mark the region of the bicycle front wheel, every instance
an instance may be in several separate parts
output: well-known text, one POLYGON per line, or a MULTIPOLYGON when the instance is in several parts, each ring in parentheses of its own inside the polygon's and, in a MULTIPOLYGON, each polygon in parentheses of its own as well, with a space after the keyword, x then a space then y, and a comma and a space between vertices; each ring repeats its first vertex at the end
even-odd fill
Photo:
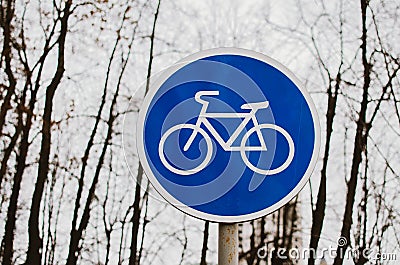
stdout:
POLYGON ((259 126, 251 128, 243 137, 241 144, 240 153, 243 160, 247 167, 248 167, 253 171, 260 174, 265 175, 272 175, 280 173, 288 167, 292 161, 294 156, 295 150, 294 142, 288 132, 281 127, 273 124, 260 124, 259 126), (258 130, 262 130, 264 129, 275 130, 276 132, 281 134, 285 139, 288 145, 289 150, 288 155, 285 161, 279 166, 275 168, 271 169, 263 169, 253 165, 250 161, 246 154, 246 143, 251 135, 258 130))
MULTIPOLYGON (((174 173, 181 175, 191 175, 196 173, 200 171, 206 167, 210 161, 212 157, 212 148, 213 148, 211 139, 203 129, 196 126, 192 124, 179 124, 172 127, 165 132, 161 137, 158 150, 160 159, 164 166, 169 170, 174 173), (182 169, 175 166, 170 163, 166 157, 164 153, 165 142, 172 134, 176 132, 180 133, 183 129, 190 129, 190 135, 194 133, 198 134, 205 139, 206 143, 206 155, 203 161, 199 165, 192 168, 188 168, 182 169)), ((179 146, 176 146, 177 150, 179 150, 179 146)))

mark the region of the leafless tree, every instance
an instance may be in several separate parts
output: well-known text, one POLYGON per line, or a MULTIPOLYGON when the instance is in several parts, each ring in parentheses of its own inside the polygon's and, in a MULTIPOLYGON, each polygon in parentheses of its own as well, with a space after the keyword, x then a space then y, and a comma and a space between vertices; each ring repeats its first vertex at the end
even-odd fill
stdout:
MULTIPOLYGON (((337 251, 376 249, 380 253, 399 250, 400 211, 398 205, 400 119, 398 21, 400 6, 394 1, 362 0, 358 2, 289 0, 283 10, 280 2, 234 1, 223 3, 212 0, 196 2, 148 0, 122 1, 79 0, 31 1, 0 0, 0 103, 0 224, 1 244, 0 259, 2 264, 153 264, 188 263, 212 264, 215 254, 212 224, 187 217, 158 199, 153 188, 146 179, 135 152, 128 154, 122 138, 125 115, 131 114, 135 123, 141 99, 149 88, 152 74, 190 53, 203 49, 222 46, 237 46, 261 51, 283 62, 296 73, 316 100, 321 119, 323 147, 319 163, 310 185, 315 194, 300 196, 273 214, 240 225, 240 262, 251 265, 280 264, 293 261, 279 259, 275 254, 264 259, 258 255, 261 248, 288 248, 306 245, 317 252, 339 234, 349 243, 338 247, 337 251), (144 89, 133 95, 141 80, 145 80, 144 89), (171 216, 183 221, 170 223, 171 216), (347 192, 331 192, 340 188, 347 192), (310 235, 310 242, 301 243, 310 235), (174 249, 174 255, 164 255, 174 249)), ((352 258, 355 264, 366 264, 373 261, 361 256, 352 258)), ((134 131, 129 134, 130 145, 135 146, 134 131)), ((316 257, 310 256, 307 264, 317 264, 316 257)), ((343 259, 338 255, 333 264, 343 264, 343 259)), ((377 259, 374 264, 386 264, 377 259)))
POLYGON ((200 265, 206 265, 207 263, 207 253, 208 247, 209 229, 209 221, 205 221, 204 224, 203 236, 203 240, 201 254, 200 265))
MULTIPOLYGON (((361 14, 361 58, 363 71, 362 88, 362 99, 360 103, 360 108, 358 115, 351 169, 349 180, 347 182, 347 190, 346 203, 341 232, 341 236, 347 239, 347 242, 350 242, 350 234, 353 221, 353 210, 358 179, 360 174, 360 165, 363 160, 363 153, 366 155, 368 138, 378 112, 382 103, 390 92, 394 78, 396 78, 399 69, 399 65, 395 58, 396 65, 393 70, 386 68, 388 77, 386 81, 380 89, 380 95, 377 99, 370 118, 367 117, 367 112, 371 102, 370 97, 372 93, 371 89, 377 89, 373 85, 372 76, 375 65, 375 56, 379 56, 382 54, 368 51, 368 30, 367 13, 369 8, 369 1, 360 0, 361 14)), ((367 155, 364 159, 365 166, 364 183, 361 185, 364 192, 361 202, 361 211, 364 215, 362 238, 358 248, 361 254, 367 247, 366 232, 367 198, 368 200, 367 185, 367 172, 368 164, 367 155)), ((343 245, 338 245, 337 253, 344 253, 349 245, 345 244, 343 245)), ((339 265, 343 264, 343 255, 338 255, 335 259, 334 264, 339 265)), ((364 264, 368 261, 367 257, 361 255, 356 264, 364 264)))
POLYGON ((56 71, 52 80, 46 90, 45 107, 44 107, 41 133, 42 137, 40 153, 37 179, 33 196, 28 225, 29 243, 27 254, 26 264, 41 264, 41 253, 43 242, 39 230, 39 218, 40 208, 44 187, 46 181, 49 168, 49 160, 51 144, 51 121, 53 105, 53 98, 63 76, 65 70, 64 66, 65 62, 65 45, 68 28, 68 23, 71 12, 72 0, 64 2, 64 7, 61 7, 59 12, 60 14, 60 32, 57 40, 58 52, 58 58, 56 71))
MULTIPOLYGON (((141 164, 139 164, 137 175, 135 190, 135 196, 133 206, 132 229, 131 241, 130 252, 129 264, 132 265, 140 264, 140 261, 138 257, 138 240, 141 211, 140 205, 141 197, 141 189, 143 174, 143 169, 141 164)), ((161 0, 158 0, 158 2, 154 16, 152 31, 150 37, 150 48, 148 65, 147 72, 147 78, 145 91, 147 92, 149 90, 151 73, 152 71, 152 66, 154 55, 154 49, 155 33, 157 22, 158 17, 160 9, 161 0)))

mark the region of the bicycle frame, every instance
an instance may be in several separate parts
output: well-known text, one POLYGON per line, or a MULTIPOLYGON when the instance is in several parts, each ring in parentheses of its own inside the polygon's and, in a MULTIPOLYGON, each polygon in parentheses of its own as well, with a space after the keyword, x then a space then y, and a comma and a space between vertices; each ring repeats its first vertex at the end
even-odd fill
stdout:
POLYGON ((198 118, 195 125, 198 130, 194 130, 184 147, 184 151, 187 151, 193 142, 196 136, 201 125, 204 124, 205 126, 225 151, 241 151, 241 146, 232 146, 235 141, 240 134, 244 129, 249 121, 252 120, 258 137, 260 142, 260 146, 244 146, 245 151, 266 151, 267 149, 265 142, 260 130, 258 122, 255 115, 258 109, 253 109, 248 113, 207 113, 208 103, 210 103, 205 101, 200 103, 203 105, 198 118), (241 118, 243 119, 240 125, 236 129, 226 142, 224 140, 209 121, 208 118, 241 118))

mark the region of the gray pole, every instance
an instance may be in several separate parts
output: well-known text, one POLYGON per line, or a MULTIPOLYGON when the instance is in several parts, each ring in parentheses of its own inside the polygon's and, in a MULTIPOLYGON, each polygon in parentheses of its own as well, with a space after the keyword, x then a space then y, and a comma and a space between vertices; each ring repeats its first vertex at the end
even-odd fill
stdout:
POLYGON ((233 224, 219 223, 219 227, 218 250, 218 265, 238 265, 239 260, 238 255, 238 224, 233 224))

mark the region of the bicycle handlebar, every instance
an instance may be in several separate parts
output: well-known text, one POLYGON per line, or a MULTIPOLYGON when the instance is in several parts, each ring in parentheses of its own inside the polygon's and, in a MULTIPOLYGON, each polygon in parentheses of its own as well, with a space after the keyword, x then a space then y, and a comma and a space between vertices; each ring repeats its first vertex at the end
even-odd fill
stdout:
POLYGON ((219 91, 200 91, 195 94, 195 100, 200 103, 206 103, 207 101, 201 99, 202 96, 215 96, 219 95, 219 91))

